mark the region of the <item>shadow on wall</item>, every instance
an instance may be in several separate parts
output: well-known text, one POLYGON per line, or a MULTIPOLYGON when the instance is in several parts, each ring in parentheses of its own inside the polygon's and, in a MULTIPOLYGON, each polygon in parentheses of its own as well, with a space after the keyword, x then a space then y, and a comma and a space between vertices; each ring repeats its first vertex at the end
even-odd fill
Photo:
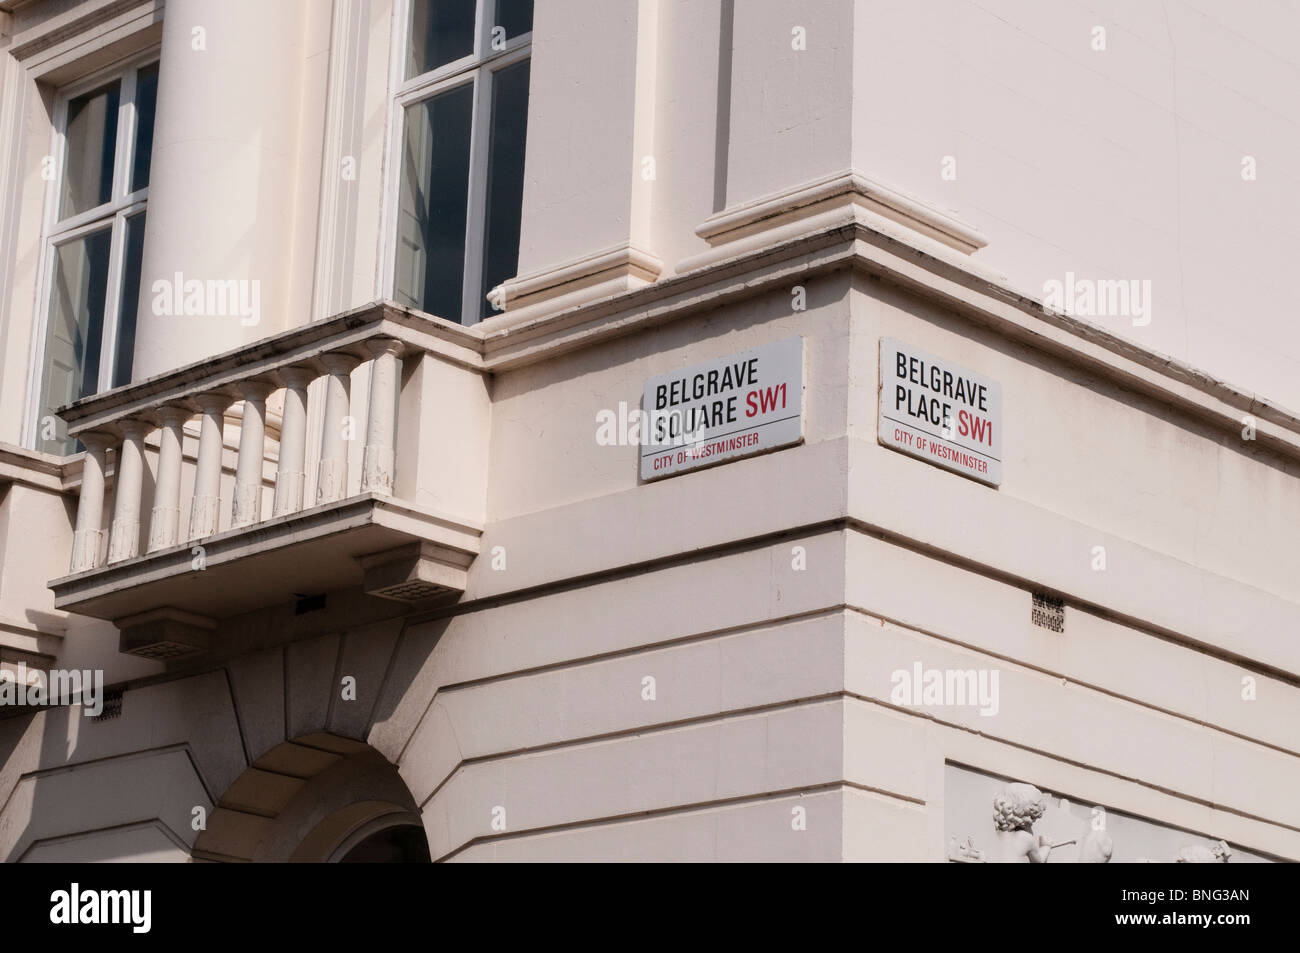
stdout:
MULTIPOLYGON (((419 806, 395 765, 438 691, 435 650, 448 621, 444 619, 408 627, 401 618, 365 622, 321 633, 327 625, 343 625, 367 599, 358 593, 330 593, 331 611, 297 627, 298 641, 241 652, 217 668, 127 688, 117 717, 91 720, 70 706, 0 719, 0 858, 9 861, 272 861, 429 861, 419 806)), ((283 617, 264 612, 223 625, 216 638, 261 628, 283 617)), ((447 751, 454 772, 460 755, 447 751)))
POLYGON ((429 851, 418 808, 394 766, 367 744, 319 732, 278 745, 259 758, 256 766, 244 770, 222 797, 207 826, 195 842, 193 854, 196 860, 275 862, 378 862, 429 861, 429 851))

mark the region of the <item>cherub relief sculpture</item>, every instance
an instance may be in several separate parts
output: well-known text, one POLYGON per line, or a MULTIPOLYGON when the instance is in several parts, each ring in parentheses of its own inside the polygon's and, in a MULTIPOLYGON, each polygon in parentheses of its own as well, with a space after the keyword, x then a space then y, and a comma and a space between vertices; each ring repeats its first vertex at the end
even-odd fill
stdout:
POLYGON ((974 847, 972 838, 968 837, 959 842, 955 835, 949 838, 949 844, 948 857, 949 861, 959 863, 983 863, 987 862, 982 851, 974 847))
POLYGON ((1032 825, 1047 812, 1047 798, 1041 791, 1032 785, 1021 783, 1011 783, 995 795, 993 804, 996 844, 992 862, 1009 863, 1046 863, 1053 849, 1077 842, 1073 839, 1050 845, 1044 837, 1033 833, 1032 825))
MULTIPOLYGON (((993 796, 994 846, 988 851, 979 849, 970 835, 960 841, 955 834, 949 838, 948 861, 960 863, 1046 863, 1055 849, 1078 843, 1077 863, 1109 863, 1115 850, 1113 840, 1105 828, 1105 809, 1093 807, 1091 825, 1079 838, 1050 843, 1047 838, 1034 832, 1033 827, 1048 811, 1048 795, 1029 783, 1015 782, 1006 785, 993 796)), ((1221 840, 1212 846, 1193 844, 1179 850, 1174 860, 1179 863, 1228 863, 1233 852, 1225 841, 1221 840)), ((1066 801, 1061 800, 1062 811, 1067 809, 1066 801)), ((1157 862, 1142 858, 1139 863, 1157 862)))
POLYGON ((1106 831, 1101 829, 1091 829, 1080 842, 1077 863, 1109 863, 1113 854, 1113 840, 1106 831))
MULTIPOLYGON (((1053 850, 1075 843, 1079 844, 1077 863, 1108 863, 1113 853, 1113 842, 1104 829, 1095 827, 1087 831, 1081 839, 1072 839, 1051 843, 1044 837, 1033 832, 1033 825, 1045 815, 1048 807, 1048 796, 1032 785, 1018 782, 1009 784, 998 792, 993 799, 993 820, 995 831, 995 845, 988 853, 976 847, 971 836, 959 841, 955 835, 949 838, 948 860, 959 863, 1046 863, 1053 850)), ((1093 817, 1104 816, 1102 808, 1094 808, 1093 817)))
POLYGON ((1206 847, 1202 845, 1191 845, 1181 848, 1175 858, 1175 863, 1228 863, 1232 853, 1226 841, 1220 840, 1212 847, 1206 847))

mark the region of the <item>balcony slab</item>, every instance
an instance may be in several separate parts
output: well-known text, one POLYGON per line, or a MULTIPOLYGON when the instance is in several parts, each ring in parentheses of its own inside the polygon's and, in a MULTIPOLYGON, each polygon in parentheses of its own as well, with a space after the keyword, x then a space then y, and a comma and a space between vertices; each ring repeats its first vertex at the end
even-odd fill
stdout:
POLYGON ((58 609, 116 622, 159 609, 172 609, 218 620, 289 601, 297 595, 363 585, 364 577, 362 558, 412 544, 431 543, 427 550, 443 554, 447 577, 463 591, 465 571, 477 552, 482 528, 378 494, 363 494, 178 545, 51 581, 58 609))

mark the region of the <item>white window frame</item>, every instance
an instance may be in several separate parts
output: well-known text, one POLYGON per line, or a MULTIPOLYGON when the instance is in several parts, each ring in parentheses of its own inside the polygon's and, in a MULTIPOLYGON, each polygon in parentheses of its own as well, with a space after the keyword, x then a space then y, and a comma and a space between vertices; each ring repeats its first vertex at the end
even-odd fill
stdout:
POLYGON ((492 17, 496 0, 476 0, 475 47, 471 54, 407 80, 405 74, 410 41, 412 0, 395 0, 393 42, 390 52, 390 99, 387 180, 385 184, 382 267, 378 289, 380 298, 394 298, 398 222, 406 107, 465 83, 474 83, 472 111, 465 252, 462 285, 461 325, 468 326, 480 322, 484 232, 486 208, 491 110, 491 74, 531 57, 532 31, 507 39, 505 50, 491 50, 492 17))
POLYGON ((44 384, 46 340, 51 313, 56 249, 61 245, 107 227, 111 229, 109 265, 96 394, 110 389, 116 361, 128 218, 147 209, 148 187, 130 192, 137 124, 136 103, 138 71, 159 61, 160 49, 155 46, 58 89, 55 101, 49 155, 56 173, 46 182, 36 309, 38 317, 32 338, 23 445, 35 449, 41 441, 40 401, 44 384), (65 173, 67 113, 70 101, 115 79, 120 80, 120 88, 110 201, 60 221, 59 208, 65 173))

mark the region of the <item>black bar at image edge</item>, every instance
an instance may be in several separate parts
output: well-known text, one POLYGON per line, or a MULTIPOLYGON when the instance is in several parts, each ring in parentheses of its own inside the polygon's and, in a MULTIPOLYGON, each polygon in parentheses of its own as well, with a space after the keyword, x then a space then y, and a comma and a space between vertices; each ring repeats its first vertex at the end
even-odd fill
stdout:
POLYGON ((626 864, 607 869, 577 863, 543 873, 533 865, 512 865, 493 869, 421 865, 62 865, 0 866, 0 886, 9 928, 24 935, 119 937, 129 943, 183 938, 238 939, 259 935, 337 939, 354 930, 362 934, 428 925, 431 915, 471 924, 478 913, 503 927, 525 915, 551 922, 566 909, 592 924, 614 918, 643 926, 725 918, 731 928, 759 927, 784 909, 801 919, 850 916, 882 924, 929 923, 936 944, 983 935, 996 921, 1010 916, 1020 928, 1036 925, 1077 936, 1132 934, 1180 940, 1192 931, 1228 943, 1257 928, 1291 924, 1293 865, 1126 864, 1079 868, 975 870, 976 865, 803 865, 798 870, 770 865, 729 865, 724 871, 705 867, 626 864))

